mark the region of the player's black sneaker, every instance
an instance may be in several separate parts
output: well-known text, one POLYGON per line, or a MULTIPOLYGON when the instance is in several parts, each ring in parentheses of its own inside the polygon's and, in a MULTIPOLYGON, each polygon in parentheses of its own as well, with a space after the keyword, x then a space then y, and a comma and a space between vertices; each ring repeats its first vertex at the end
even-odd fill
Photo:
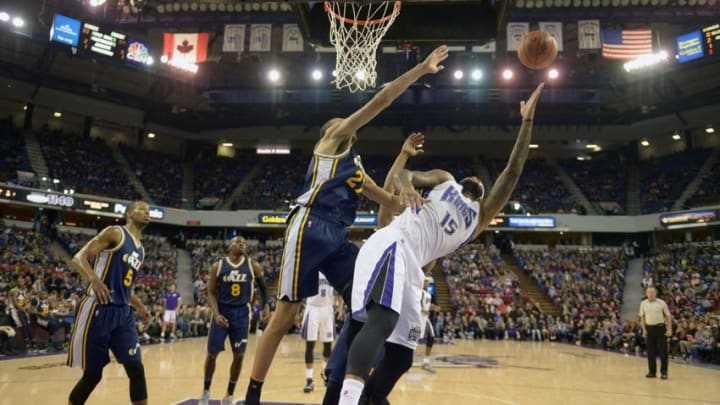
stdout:
POLYGON ((312 379, 307 379, 306 383, 303 389, 304 394, 305 393, 309 393, 313 391, 314 389, 314 383, 312 379))

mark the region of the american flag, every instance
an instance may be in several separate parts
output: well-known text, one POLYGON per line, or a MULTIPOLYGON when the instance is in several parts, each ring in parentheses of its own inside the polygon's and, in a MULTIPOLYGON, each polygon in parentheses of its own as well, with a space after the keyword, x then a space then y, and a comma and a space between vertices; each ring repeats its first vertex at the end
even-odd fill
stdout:
POLYGON ((604 30, 602 52, 603 57, 608 59, 627 60, 635 59, 643 55, 652 54, 652 31, 649 29, 638 29, 636 30, 604 30))

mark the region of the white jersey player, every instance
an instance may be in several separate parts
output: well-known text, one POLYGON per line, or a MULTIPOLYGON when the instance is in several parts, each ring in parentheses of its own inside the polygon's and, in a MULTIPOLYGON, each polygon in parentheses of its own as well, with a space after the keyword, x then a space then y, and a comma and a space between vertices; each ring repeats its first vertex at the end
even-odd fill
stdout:
POLYGON ((322 370, 324 371, 327 362, 330 356, 335 335, 335 313, 334 308, 336 297, 333 287, 321 272, 319 275, 319 283, 318 294, 306 299, 301 336, 306 342, 306 351, 305 355, 306 371, 306 384, 303 390, 306 394, 314 390, 313 373, 313 353, 316 340, 323 342, 323 357, 322 370))
MULTIPOLYGON (((480 205, 478 201, 463 195, 463 189, 471 186, 458 184, 448 172, 434 171, 446 181, 433 187, 427 195, 428 203, 418 210, 409 207, 389 225, 373 234, 362 247, 356 262, 352 298, 353 320, 366 321, 365 309, 371 302, 391 309, 400 315, 396 326, 388 341, 414 350, 423 330, 423 318, 420 304, 425 276, 421 267, 428 262, 451 253, 474 238, 480 217, 480 205)), ((482 186, 478 186, 480 193, 477 197, 482 197, 482 186)))
POLYGON ((488 196, 484 198, 484 188, 478 179, 474 177, 464 179, 459 183, 447 172, 440 170, 425 172, 411 172, 403 169, 395 179, 401 194, 412 188, 429 190, 426 203, 421 207, 411 206, 404 210, 391 224, 372 235, 360 250, 355 267, 351 305, 353 321, 350 334, 352 338, 348 354, 346 372, 338 405, 358 405, 378 350, 386 341, 399 347, 390 352, 386 349, 384 363, 392 364, 398 370, 389 370, 390 375, 410 368, 422 327, 421 298, 424 276, 421 267, 431 261, 451 253, 480 234, 508 202, 519 178, 528 155, 535 107, 543 87, 541 83, 526 103, 522 101, 520 110, 523 122, 507 165, 496 181, 488 196))

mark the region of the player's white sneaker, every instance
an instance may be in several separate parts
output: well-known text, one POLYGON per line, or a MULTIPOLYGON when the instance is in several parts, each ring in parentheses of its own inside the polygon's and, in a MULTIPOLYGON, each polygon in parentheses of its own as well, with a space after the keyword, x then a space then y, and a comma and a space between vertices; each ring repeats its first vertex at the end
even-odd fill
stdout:
POLYGON ((222 399, 221 405, 232 405, 234 404, 233 397, 231 396, 227 396, 222 399))
POLYGON ((210 392, 205 390, 206 391, 203 391, 201 398, 199 401, 199 405, 209 405, 210 396, 210 392))

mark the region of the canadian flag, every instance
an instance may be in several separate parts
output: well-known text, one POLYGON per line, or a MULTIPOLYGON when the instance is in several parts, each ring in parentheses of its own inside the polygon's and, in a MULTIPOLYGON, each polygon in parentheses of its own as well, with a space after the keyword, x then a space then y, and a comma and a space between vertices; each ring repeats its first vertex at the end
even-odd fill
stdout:
POLYGON ((178 62, 183 62, 193 64, 204 62, 207 58, 207 53, 209 33, 164 33, 164 40, 163 55, 169 59, 178 62))

